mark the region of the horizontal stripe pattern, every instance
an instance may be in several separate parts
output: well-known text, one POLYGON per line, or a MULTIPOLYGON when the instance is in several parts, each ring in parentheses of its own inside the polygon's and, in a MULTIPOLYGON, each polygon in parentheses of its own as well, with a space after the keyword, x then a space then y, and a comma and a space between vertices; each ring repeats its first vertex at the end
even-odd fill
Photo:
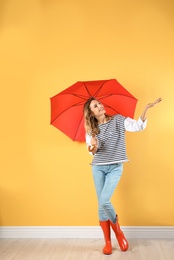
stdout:
POLYGON ((125 128, 124 123, 125 117, 121 115, 117 114, 111 120, 106 123, 99 125, 100 133, 96 136, 98 140, 99 144, 98 150, 94 157, 92 161, 92 165, 98 165, 109 164, 128 161, 128 159, 126 153, 125 132, 125 128))

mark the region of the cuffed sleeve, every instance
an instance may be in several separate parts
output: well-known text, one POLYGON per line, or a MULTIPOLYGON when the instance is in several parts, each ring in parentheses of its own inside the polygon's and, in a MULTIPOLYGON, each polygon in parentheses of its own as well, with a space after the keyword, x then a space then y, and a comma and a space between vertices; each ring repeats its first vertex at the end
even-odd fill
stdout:
POLYGON ((125 118, 124 122, 125 130, 131 132, 136 132, 141 131, 145 129, 147 125, 147 118, 145 121, 141 121, 143 120, 139 117, 139 119, 137 120, 135 120, 131 118, 127 117, 128 118, 125 118))

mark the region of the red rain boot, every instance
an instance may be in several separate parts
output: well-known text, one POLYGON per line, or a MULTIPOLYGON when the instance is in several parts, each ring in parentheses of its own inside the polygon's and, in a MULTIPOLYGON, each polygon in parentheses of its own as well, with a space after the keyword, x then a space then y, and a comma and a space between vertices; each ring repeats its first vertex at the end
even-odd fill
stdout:
POLYGON ((118 217, 116 214, 116 223, 112 223, 110 220, 110 224, 115 234, 119 245, 121 250, 123 251, 127 251, 128 249, 128 243, 123 233, 120 228, 120 226, 118 222, 118 217))
POLYGON ((112 248, 110 234, 110 221, 108 220, 106 221, 100 221, 100 225, 103 231, 105 242, 106 244, 104 248, 103 249, 103 254, 109 255, 112 254, 112 248))

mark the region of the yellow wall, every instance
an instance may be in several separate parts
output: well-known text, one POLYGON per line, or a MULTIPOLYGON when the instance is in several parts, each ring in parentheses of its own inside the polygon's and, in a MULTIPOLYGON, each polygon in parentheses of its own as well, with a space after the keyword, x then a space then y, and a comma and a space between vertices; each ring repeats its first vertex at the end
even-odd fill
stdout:
POLYGON ((131 162, 125 164, 123 176, 115 193, 112 200, 120 216, 120 225, 174 225, 174 197, 173 193, 174 181, 173 151, 174 131, 173 109, 174 85, 174 0, 131 0, 90 0, 86 1, 76 0, 0 0, 0 118, 1 122, 0 137, 1 157, 0 170, 0 225, 4 226, 9 225, 48 225, 98 225, 97 204, 90 166, 91 156, 87 153, 85 144, 73 142, 61 132, 54 127, 50 125, 50 102, 49 98, 79 80, 91 80, 115 78, 139 99, 135 115, 136 119, 147 102, 151 102, 161 96, 164 101, 148 112, 148 128, 142 133, 127 133, 127 151, 131 162))

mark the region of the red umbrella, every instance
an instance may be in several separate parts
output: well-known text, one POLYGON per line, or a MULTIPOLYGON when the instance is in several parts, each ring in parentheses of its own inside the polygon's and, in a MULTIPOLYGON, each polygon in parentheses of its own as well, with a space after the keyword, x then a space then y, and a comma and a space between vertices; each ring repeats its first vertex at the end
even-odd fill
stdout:
POLYGON ((133 118, 136 105, 137 99, 124 88, 118 81, 114 79, 109 80, 87 81, 79 81, 74 84, 56 95, 50 98, 51 104, 51 124, 60 130, 64 133, 74 141, 85 141, 84 119, 83 116, 83 107, 86 101, 91 97, 93 97, 100 101, 105 107, 106 113, 110 115, 119 114, 133 118))

